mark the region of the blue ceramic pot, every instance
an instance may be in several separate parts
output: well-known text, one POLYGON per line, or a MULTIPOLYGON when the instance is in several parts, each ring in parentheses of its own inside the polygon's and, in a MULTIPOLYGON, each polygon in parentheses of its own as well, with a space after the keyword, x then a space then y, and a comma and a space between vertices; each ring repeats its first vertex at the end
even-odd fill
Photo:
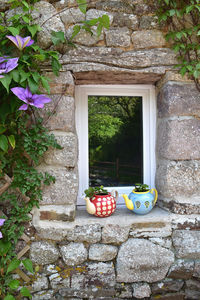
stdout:
POLYGON ((123 195, 127 208, 131 210, 137 214, 141 214, 141 215, 149 213, 155 205, 155 202, 156 204, 158 194, 156 189, 152 189, 146 192, 135 192, 134 190, 129 194, 129 198, 126 194, 123 195))

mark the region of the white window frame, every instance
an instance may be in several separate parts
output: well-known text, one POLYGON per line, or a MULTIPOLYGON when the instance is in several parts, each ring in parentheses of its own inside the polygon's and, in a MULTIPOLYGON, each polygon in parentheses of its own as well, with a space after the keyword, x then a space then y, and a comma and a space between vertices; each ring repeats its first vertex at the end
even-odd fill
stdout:
MULTIPOLYGON (((88 131, 88 96, 138 96, 142 97, 143 125, 143 183, 148 184, 151 188, 155 188, 156 156, 155 157, 156 123, 156 106, 155 87, 152 85, 80 85, 75 88, 76 123, 76 127, 78 138, 78 162, 79 184, 79 188, 77 205, 85 205, 84 196, 84 190, 88 188, 89 184, 89 154, 88 131)), ((116 187, 110 188, 108 190, 117 189, 120 194, 124 193, 129 194, 133 187, 133 186, 129 187, 116 187)), ((119 203, 124 203, 124 201, 119 199, 119 203)))

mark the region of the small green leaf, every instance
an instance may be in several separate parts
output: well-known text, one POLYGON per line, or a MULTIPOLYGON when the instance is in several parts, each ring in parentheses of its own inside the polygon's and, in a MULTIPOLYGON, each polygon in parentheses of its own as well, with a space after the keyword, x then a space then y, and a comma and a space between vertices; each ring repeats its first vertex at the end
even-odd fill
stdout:
POLYGON ((76 1, 78 4, 79 8, 82 13, 86 14, 87 6, 87 1, 85 0, 76 0, 76 1))
POLYGON ((29 9, 29 4, 24 0, 21 1, 26 8, 29 9))
POLYGON ((27 270, 33 274, 34 272, 32 262, 30 259, 24 259, 22 262, 24 266, 26 269, 27 270))
POLYGON ((9 283, 9 287, 12 289, 17 289, 19 286, 20 282, 19 281, 14 279, 15 280, 13 280, 9 283))
POLYGON ((19 81, 19 71, 18 70, 14 70, 11 72, 13 80, 18 83, 19 81))
POLYGON ((37 93, 38 89, 38 83, 35 82, 34 79, 33 80, 30 76, 28 79, 28 84, 32 93, 34 94, 37 93))
POLYGON ((17 269, 20 264, 21 261, 15 258, 15 260, 14 258, 8 266, 7 271, 7 275, 10 271, 11 272, 16 269, 17 269))
POLYGON ((183 77, 187 71, 186 67, 182 67, 180 71, 180 73, 183 77))
POLYGON ((40 26, 37 24, 33 25, 31 25, 27 26, 28 29, 32 36, 33 37, 34 37, 36 33, 42 30, 40 26))
POLYGON ((97 36, 99 37, 101 34, 103 27, 103 26, 100 22, 97 27, 97 36))
POLYGON ((101 22, 104 28, 105 27, 107 29, 109 29, 110 24, 109 19, 110 18, 106 15, 103 15, 101 19, 101 22))
POLYGON ((4 135, 0 135, 0 148, 5 152, 9 151, 8 150, 8 141, 6 136, 4 135))
POLYGON ((12 295, 8 294, 7 296, 6 294, 6 298, 5 296, 3 300, 15 300, 15 299, 12 295))
POLYGON ((59 75, 59 71, 61 67, 61 65, 57 59, 53 58, 52 59, 52 68, 53 72, 57 77, 59 75))
POLYGON ((9 87, 12 80, 12 75, 9 74, 5 74, 3 78, 0 79, 0 81, 6 89, 9 94, 9 87))
POLYGON ((176 12, 176 10, 174 9, 170 9, 169 11, 169 15, 172 16, 174 16, 176 12))
POLYGON ((9 31, 13 34, 11 35, 17 36, 15 35, 19 35, 20 32, 18 28, 16 27, 8 27, 8 31, 9 31))
POLYGON ((71 36, 70 39, 71 41, 80 31, 81 27, 79 25, 75 25, 73 28, 73 31, 71 36))
POLYGON ((197 70, 196 69, 193 73, 193 75, 197 80, 200 76, 200 72, 197 70))
POLYGON ((32 297, 29 290, 25 287, 22 287, 20 291, 20 293, 23 295, 21 296, 32 298, 32 297))
POLYGON ((29 23, 30 21, 30 19, 26 16, 22 16, 22 18, 25 23, 29 23))
POLYGON ((8 136, 8 138, 9 142, 13 149, 15 148, 16 143, 14 135, 12 135, 8 136))
POLYGON ((3 242, 1 239, 0 242, 0 256, 3 256, 7 253, 11 246, 11 243, 9 242, 3 242))
POLYGON ((47 91, 49 95, 50 93, 50 87, 48 81, 45 77, 42 76, 41 79, 42 85, 47 91))
POLYGON ((1 125, 0 126, 0 134, 4 133, 7 129, 5 126, 1 125))
POLYGON ((52 31, 51 36, 52 41, 54 45, 58 45, 59 43, 63 43, 67 40, 65 40, 64 32, 60 31, 58 32, 52 31))

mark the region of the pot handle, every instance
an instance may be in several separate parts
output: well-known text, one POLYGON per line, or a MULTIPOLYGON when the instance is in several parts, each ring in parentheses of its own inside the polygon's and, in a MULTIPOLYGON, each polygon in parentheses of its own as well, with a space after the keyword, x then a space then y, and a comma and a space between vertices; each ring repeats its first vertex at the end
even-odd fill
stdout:
POLYGON ((113 190, 112 189, 111 194, 116 200, 117 202, 119 194, 117 190, 113 190))
POLYGON ((150 191, 150 192, 152 195, 154 191, 155 193, 154 202, 154 206, 156 204, 158 196, 158 193, 156 189, 152 188, 150 191))

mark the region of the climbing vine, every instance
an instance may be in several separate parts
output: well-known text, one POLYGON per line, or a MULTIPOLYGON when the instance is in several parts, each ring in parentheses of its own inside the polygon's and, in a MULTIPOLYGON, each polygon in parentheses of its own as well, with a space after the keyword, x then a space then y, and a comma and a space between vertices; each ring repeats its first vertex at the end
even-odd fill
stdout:
POLYGON ((194 80, 199 91, 200 91, 200 0, 158 0, 158 9, 157 11, 160 22, 164 22, 168 25, 169 31, 166 36, 166 38, 172 45, 173 50, 178 54, 178 60, 179 62, 176 66, 183 77, 186 73, 192 79, 194 80))
MULTIPOLYGON (((32 16, 34 5, 39 0, 10 0, 11 9, 17 9, 15 13, 8 19, 5 13, 0 14, 0 137, 0 235, 0 299, 9 300, 26 297, 31 298, 30 291, 22 281, 13 277, 13 272, 21 266, 30 272, 34 272, 31 260, 27 258, 23 259, 17 257, 15 248, 24 231, 24 226, 30 219, 29 214, 34 206, 39 207, 39 203, 42 198, 42 185, 48 185, 56 180, 49 173, 42 173, 37 170, 40 159, 49 147, 61 149, 55 139, 44 126, 44 120, 39 117, 39 112, 50 100, 50 91, 49 80, 43 73, 40 66, 45 63, 50 64, 55 75, 59 75, 60 66, 59 59, 60 53, 54 50, 44 50, 37 44, 37 34, 42 30, 39 25, 35 24, 32 16), (41 94, 40 89, 46 90, 46 94, 41 94)), ((63 32, 52 32, 52 43, 56 46, 61 43, 73 47, 73 38, 83 29, 92 34, 92 26, 97 26, 97 34, 100 35, 103 28, 109 28, 109 16, 103 16, 89 21, 85 20, 81 25, 74 26, 71 38, 66 40, 63 32)), ((77 0, 79 8, 85 14, 87 5, 85 0, 77 0)))

